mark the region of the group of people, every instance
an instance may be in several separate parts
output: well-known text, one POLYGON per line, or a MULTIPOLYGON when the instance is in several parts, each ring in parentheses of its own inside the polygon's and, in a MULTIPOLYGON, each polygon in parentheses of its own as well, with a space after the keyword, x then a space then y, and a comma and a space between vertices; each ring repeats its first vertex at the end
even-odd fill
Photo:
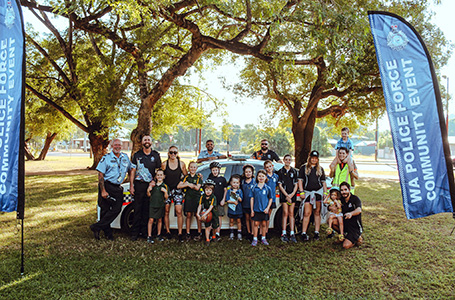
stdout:
POLYGON ((257 170, 256 175, 254 166, 249 164, 243 165, 243 174, 233 174, 228 182, 220 173, 221 164, 217 160, 227 157, 214 150, 214 143, 211 139, 206 142, 206 149, 200 153, 197 160, 189 163, 187 168, 185 163, 179 159, 177 146, 171 146, 168 151, 168 159, 162 163, 159 153, 151 148, 151 137, 147 135, 142 138, 142 149, 135 153, 130 161, 125 153, 121 152, 121 140, 113 140, 112 151, 103 157, 97 167, 99 183, 98 203, 101 209, 100 220, 90 227, 96 239, 100 239, 100 232, 104 231, 106 238, 114 239, 110 224, 120 212, 123 200, 123 192, 121 184, 128 172, 130 183, 130 191, 134 198, 134 216, 131 233, 131 239, 136 240, 141 236, 146 237, 149 243, 171 238, 169 219, 170 206, 173 202, 177 219, 178 239, 182 241, 191 239, 198 240, 204 239, 207 244, 220 239, 220 227, 226 204, 230 230, 229 239, 243 239, 242 232, 252 239, 252 247, 259 244, 258 234, 261 235, 260 243, 268 246, 267 235, 271 213, 277 207, 275 194, 278 190, 282 211, 282 242, 296 242, 294 209, 299 196, 301 200, 302 222, 301 240, 307 241, 311 238, 307 232, 311 216, 314 215, 314 230, 313 239, 318 240, 321 221, 321 208, 324 203, 329 211, 327 237, 334 237, 334 231, 338 232, 338 240, 346 249, 362 242, 361 201, 354 193, 354 180, 358 178, 357 168, 352 158, 352 143, 349 138, 349 129, 342 128, 342 137, 336 146, 336 157, 330 165, 330 175, 333 179, 332 188, 328 192, 324 170, 319 163, 319 152, 312 150, 306 164, 302 165, 299 171, 291 166, 292 156, 288 154, 281 160, 275 152, 269 149, 267 140, 261 140, 261 149, 253 153, 251 158, 264 161, 264 169, 257 170), (198 163, 211 160, 210 174, 204 182, 201 174, 197 173, 198 163), (192 238, 190 229, 193 216, 197 222, 197 234, 192 238), (274 171, 273 161, 285 164, 278 172, 274 171), (151 236, 154 222, 158 224, 156 237, 151 236), (186 220, 186 235, 183 234, 184 216, 186 220), (241 218, 245 219, 246 228, 242 228, 241 218), (205 234, 202 233, 202 222, 205 226, 205 234), (289 235, 286 229, 289 221, 289 235))

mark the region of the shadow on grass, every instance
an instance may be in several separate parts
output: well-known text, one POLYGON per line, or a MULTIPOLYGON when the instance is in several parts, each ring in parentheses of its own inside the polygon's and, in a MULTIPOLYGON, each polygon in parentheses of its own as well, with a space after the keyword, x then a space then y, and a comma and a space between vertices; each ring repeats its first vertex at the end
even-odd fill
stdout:
POLYGON ((455 284, 455 274, 450 271, 455 261, 454 238, 442 233, 451 230, 453 221, 443 214, 416 220, 406 220, 401 203, 399 184, 391 181, 359 181, 357 195, 362 199, 364 207, 362 218, 365 228, 365 245, 346 251, 322 234, 321 240, 307 243, 282 244, 277 236, 271 236, 271 246, 251 247, 248 241, 228 241, 225 235, 223 240, 208 247, 196 242, 181 243, 173 240, 151 245, 142 240, 132 243, 126 235, 116 232, 116 241, 95 241, 88 227, 96 218, 96 176, 71 175, 67 176, 27 176, 26 233, 26 278, 19 277, 19 239, 13 239, 7 229, 15 223, 4 216, 0 214, 0 292, 3 299, 37 298, 56 299, 143 299, 208 298, 251 299, 255 298, 312 299, 406 299, 413 298, 452 297, 455 284))

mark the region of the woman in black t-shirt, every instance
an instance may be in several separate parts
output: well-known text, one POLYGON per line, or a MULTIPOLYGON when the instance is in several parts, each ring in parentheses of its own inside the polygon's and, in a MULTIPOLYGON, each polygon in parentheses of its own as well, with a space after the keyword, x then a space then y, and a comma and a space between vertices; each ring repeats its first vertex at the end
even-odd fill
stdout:
POLYGON ((299 175, 299 184, 300 196, 302 200, 303 209, 302 240, 307 241, 310 239, 306 233, 312 212, 314 214, 315 230, 313 239, 318 240, 319 238, 319 232, 321 220, 320 214, 323 197, 327 190, 325 174, 323 169, 319 163, 319 154, 317 151, 313 150, 310 154, 306 163, 300 168, 299 175))

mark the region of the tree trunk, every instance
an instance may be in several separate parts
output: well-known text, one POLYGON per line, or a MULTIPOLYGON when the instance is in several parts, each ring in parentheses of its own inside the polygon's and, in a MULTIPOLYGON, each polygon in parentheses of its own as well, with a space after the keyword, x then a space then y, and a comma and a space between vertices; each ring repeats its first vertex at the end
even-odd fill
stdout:
POLYGON ((55 133, 48 132, 46 136, 44 147, 42 149, 39 156, 36 160, 44 160, 49 150, 51 144, 55 138, 57 134, 57 133, 53 132, 55 133))
POLYGON ((100 132, 108 132, 105 130, 101 130, 102 125, 98 123, 98 127, 94 125, 89 127, 89 136, 90 146, 93 153, 93 165, 88 169, 94 170, 97 166, 102 157, 107 153, 107 148, 109 145, 109 137, 107 133, 99 135, 95 133, 100 132))
MULTIPOLYGON (((311 147, 312 145, 313 133, 316 121, 317 108, 316 107, 310 115, 308 119, 300 118, 298 122, 292 122, 292 130, 295 143, 295 167, 298 168, 302 165, 307 162, 308 155, 312 151, 311 147)), ((313 150, 318 150, 317 148, 313 150)))
POLYGON ((25 146, 24 145, 25 150, 24 153, 27 160, 35 160, 35 158, 31 151, 30 152, 30 148, 28 146, 28 141, 31 139, 27 139, 24 144, 25 146))

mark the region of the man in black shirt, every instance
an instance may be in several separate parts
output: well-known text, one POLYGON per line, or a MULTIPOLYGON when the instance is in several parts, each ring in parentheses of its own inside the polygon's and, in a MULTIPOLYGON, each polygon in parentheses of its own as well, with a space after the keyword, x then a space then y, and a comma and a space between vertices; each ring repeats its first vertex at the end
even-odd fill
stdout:
POLYGON ((261 140, 261 150, 259 150, 253 153, 251 157, 252 159, 276 161, 280 163, 284 163, 282 161, 276 153, 268 148, 269 143, 266 139, 262 139, 264 140, 261 140))
POLYGON ((147 225, 149 217, 149 197, 145 194, 149 185, 152 187, 156 184, 154 180, 156 169, 160 168, 161 164, 160 154, 151 148, 151 137, 147 135, 142 137, 142 149, 137 152, 133 155, 132 162, 133 167, 132 171, 132 175, 130 178, 130 191, 134 198, 134 214, 131 232, 131 239, 136 241, 139 235, 147 236, 147 225))
POLYGON ((361 236, 363 230, 362 226, 361 217, 362 208, 361 210, 361 202, 359 198, 350 192, 350 185, 346 182, 342 182, 340 185, 340 189, 342 197, 341 201, 342 203, 342 211, 344 218, 343 222, 344 222, 345 239, 343 243, 343 248, 347 249, 352 248, 355 244, 359 245, 363 242, 363 238, 361 236))

